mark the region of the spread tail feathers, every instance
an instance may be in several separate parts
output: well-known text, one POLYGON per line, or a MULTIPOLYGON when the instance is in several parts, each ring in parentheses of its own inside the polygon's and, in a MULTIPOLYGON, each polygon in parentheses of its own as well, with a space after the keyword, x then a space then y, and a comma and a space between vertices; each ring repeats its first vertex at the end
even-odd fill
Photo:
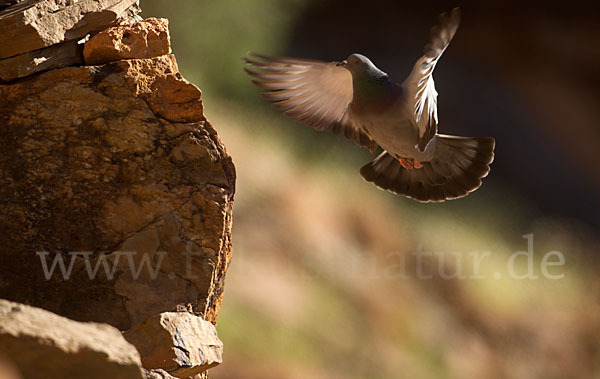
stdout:
POLYGON ((490 169, 489 165, 493 161, 495 141, 489 137, 477 138, 437 135, 437 143, 435 155, 430 162, 422 162, 423 168, 405 169, 397 159, 385 151, 374 160, 361 168, 360 172, 364 179, 375 184, 380 188, 415 199, 422 202, 439 202, 449 199, 460 198, 477 189, 481 184, 481 179, 487 175, 490 169))

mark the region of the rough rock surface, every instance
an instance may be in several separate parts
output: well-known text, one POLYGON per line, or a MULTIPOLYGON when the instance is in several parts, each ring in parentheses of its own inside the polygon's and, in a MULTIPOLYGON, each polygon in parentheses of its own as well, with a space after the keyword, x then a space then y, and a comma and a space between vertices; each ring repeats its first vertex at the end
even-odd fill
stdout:
POLYGON ((0 11, 0 59, 9 57, 50 46, 62 42, 80 38, 89 33, 101 30, 108 26, 130 20, 140 12, 139 5, 139 0, 81 0, 77 1, 63 0, 49 0, 39 1, 31 0, 18 3, 0 11))
POLYGON ((223 344, 219 339, 215 328, 211 323, 204 320, 187 312, 166 312, 148 319, 145 323, 125 332, 125 338, 135 346, 140 353, 143 365, 147 369, 163 369, 171 375, 178 377, 189 377, 200 373, 222 362, 223 344))
POLYGON ((136 348, 123 341, 123 335, 108 325, 75 322, 49 312, 4 301, 0 305, 0 377, 19 377, 18 370, 27 378, 173 378, 206 379, 206 369, 221 362, 222 346, 214 327, 223 292, 224 277, 231 257, 231 215, 235 185, 235 170, 231 160, 210 123, 204 118, 201 90, 181 77, 171 52, 167 19, 153 19, 112 27, 98 33, 83 46, 76 41, 84 34, 137 18, 138 0, 42 0, 0 1, 0 59, 0 81, 19 80, 0 87, 0 209, 0 297, 34 305, 78 321, 101 321, 121 329, 144 353, 145 371, 136 348), (84 50, 89 66, 56 68, 83 64, 84 50))
POLYGON ((80 44, 75 40, 59 44, 0 60, 0 81, 8 82, 18 78, 25 77, 41 71, 68 66, 83 64, 83 44, 80 44))
POLYGON ((175 377, 171 375, 167 372, 165 370, 159 369, 148 370, 144 369, 144 373, 146 377, 146 379, 175 379, 175 377))
POLYGON ((124 60, 99 66, 70 67, 50 71, 0 87, 0 146, 4 147, 0 160, 0 274, 0 297, 39 306, 75 320, 106 322, 122 330, 126 330, 161 312, 187 310, 215 323, 223 289, 224 276, 231 254, 230 230, 235 174, 232 162, 211 124, 203 116, 200 90, 182 78, 172 54, 155 58, 124 60), (56 260, 60 258, 70 272, 65 279, 56 260))
POLYGON ((144 377, 140 365, 140 357, 135 347, 128 343, 117 329, 105 324, 87 323, 76 322, 41 309, 11 302, 0 299, 0 353, 15 365, 17 370, 27 379, 76 379, 85 378, 96 379, 132 379, 144 377))
POLYGON ((168 19, 149 18, 129 25, 111 27, 96 34, 85 45, 84 52, 85 62, 88 64, 102 64, 123 59, 140 58, 151 58, 171 53, 170 41, 168 27, 168 19))
POLYGON ((24 1, 25 0, 0 0, 0 10, 1 10, 9 6, 16 4, 16 3, 24 1))

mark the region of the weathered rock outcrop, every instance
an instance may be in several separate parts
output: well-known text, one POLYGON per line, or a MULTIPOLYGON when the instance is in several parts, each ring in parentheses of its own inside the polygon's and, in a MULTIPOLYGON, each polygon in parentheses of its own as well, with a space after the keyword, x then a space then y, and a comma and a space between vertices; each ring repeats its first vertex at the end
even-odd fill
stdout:
POLYGON ((96 65, 124 59, 130 59, 151 58, 171 53, 169 32, 168 29, 168 20, 162 19, 151 18, 133 24, 109 28, 93 36, 85 45, 83 51, 85 62, 90 65, 96 65))
POLYGON ((0 59, 9 57, 50 46, 63 42, 80 38, 92 32, 97 32, 104 29, 109 25, 131 20, 140 12, 139 0, 81 0, 77 1, 59 0, 27 0, 14 5, 0 12, 0 59))
POLYGON ((127 342, 116 328, 104 324, 76 322, 41 309, 10 302, 0 299, 0 355, 10 359, 25 378, 38 379, 54 378, 73 379, 85 378, 96 379, 130 379, 143 378, 139 354, 135 347, 127 342))
POLYGON ((222 362, 223 344, 217 336, 217 332, 212 324, 198 317, 185 312, 166 312, 149 319, 143 324, 136 327, 125 333, 125 338, 135 346, 142 355, 143 366, 148 369, 163 369, 179 377, 189 377, 202 372, 222 362))
POLYGON ((3 9, 7 5, 0 4, 0 81, 9 81, 39 72, 61 67, 83 64, 83 43, 88 33, 100 31, 111 25, 129 22, 139 19, 139 0, 82 0, 75 2, 64 0, 24 0, 3 9))
POLYGON ((4 204, 0 219, 3 243, 0 250, 3 285, 0 291, 2 297, 41 306, 74 319, 106 322, 124 330, 162 311, 189 309, 214 321, 230 247, 229 233, 234 179, 233 166, 213 128, 203 116, 199 89, 180 77, 173 55, 149 59, 123 60, 100 66, 89 66, 58 69, 9 85, 0 86, 1 144, 5 153, 0 158, 0 197, 4 204), (51 268, 55 259, 63 260, 66 267, 73 266, 68 278, 63 278, 58 266, 49 278, 43 267, 51 268), (107 276, 101 258, 111 270, 116 263, 116 273, 107 276), (99 263, 97 275, 92 281, 87 268, 94 270, 99 263), (140 268, 145 258, 152 267, 140 268), (27 287, 23 282, 24 272, 27 276, 27 287), (160 264, 155 278, 152 271, 160 264))
MULTIPOLYGON (((201 91, 182 77, 171 53, 166 19, 150 19, 127 25, 113 26, 92 36, 83 48, 88 65, 55 69, 33 75, 28 71, 25 77, 0 86, 0 237, 0 298, 40 307, 73 320, 105 323, 127 332, 129 340, 140 341, 135 332, 167 311, 172 324, 216 322, 223 291, 224 279, 231 255, 231 223, 235 178, 234 166, 215 130, 204 116, 201 91)), ((168 375, 192 376, 221 361, 216 335, 206 343, 178 331, 178 343, 163 337, 144 342, 147 352, 167 351, 178 344, 194 349, 211 347, 209 356, 182 360, 175 359, 166 366, 150 365, 147 369, 165 369, 168 375)), ((94 30, 112 23, 138 3, 118 0, 93 2, 105 7, 76 21, 72 7, 79 3, 81 12, 89 2, 67 3, 49 0, 36 3, 43 11, 46 3, 62 5, 54 12, 40 12, 40 18, 67 17, 68 30, 43 34, 73 36, 73 30, 91 31, 79 21, 94 22, 94 30), (69 16, 52 16, 63 12, 69 16)), ((34 16, 21 9, 22 16, 12 18, 41 34, 46 29, 28 18, 34 16)), ((39 37, 29 47, 54 48, 65 39, 39 37)), ((1 56, 20 53, 22 57, 36 52, 22 51, 15 46, 13 50, 3 50, 1 56)), ((164 375, 160 370, 155 370, 151 375, 164 375)), ((5 26, 0 16, 0 30, 5 26)), ((142 362, 149 361, 142 353, 142 362)))

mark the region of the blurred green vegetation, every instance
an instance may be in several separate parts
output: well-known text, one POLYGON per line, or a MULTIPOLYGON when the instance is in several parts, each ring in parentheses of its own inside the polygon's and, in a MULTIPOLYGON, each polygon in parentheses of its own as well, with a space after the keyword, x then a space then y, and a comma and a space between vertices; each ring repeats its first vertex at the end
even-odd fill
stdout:
POLYGON ((276 53, 285 47, 294 18, 307 5, 307 0, 217 0, 180 1, 174 2, 151 0, 142 0, 143 16, 169 18, 172 48, 178 59, 181 71, 187 79, 197 84, 203 90, 206 101, 220 98, 247 103, 255 103, 255 89, 248 85, 248 78, 242 70, 242 58, 250 51, 276 53))
POLYGON ((262 100, 243 71, 241 58, 250 50, 275 55, 284 52, 294 23, 312 0, 214 0, 170 2, 142 0, 143 16, 169 18, 173 50, 183 75, 202 89, 206 113, 226 145, 237 167, 238 181, 234 211, 234 253, 218 324, 219 334, 225 344, 224 364, 211 371, 212 378, 528 378, 570 377, 584 378, 597 368, 599 349, 597 299, 591 295, 600 289, 595 269, 599 264, 592 254, 599 249, 595 236, 577 223, 539 217, 536 207, 493 179, 485 181, 485 190, 472 193, 468 199, 440 204, 422 204, 381 191, 361 179, 357 169, 372 157, 346 140, 324 133, 317 133, 281 116, 262 100), (418 244, 429 252, 493 252, 492 257, 482 267, 483 280, 425 280, 384 278, 380 274, 390 267, 389 253, 397 252, 409 261, 418 244), (543 254, 556 249, 568 256, 564 280, 493 278, 495 271, 504 273, 510 253, 528 248, 523 234, 534 233, 536 274, 543 254), (572 251, 590 253, 575 258, 572 251))

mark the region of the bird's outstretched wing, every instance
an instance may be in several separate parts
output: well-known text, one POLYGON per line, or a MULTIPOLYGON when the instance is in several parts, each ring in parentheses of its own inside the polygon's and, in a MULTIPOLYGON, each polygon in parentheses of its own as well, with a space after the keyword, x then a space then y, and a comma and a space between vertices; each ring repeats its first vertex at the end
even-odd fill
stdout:
POLYGON ((448 46, 458 28, 460 21, 460 8, 455 8, 449 13, 442 13, 439 17, 439 23, 431 29, 431 34, 429 43, 424 47, 424 54, 416 63, 410 75, 403 84, 414 101, 414 121, 419 130, 419 141, 418 146, 421 151, 425 150, 426 145, 437 132, 438 123, 437 106, 437 94, 433 78, 433 71, 440 57, 448 46))
POLYGON ((265 98, 274 102, 273 106, 281 111, 286 115, 304 123, 319 131, 330 129, 337 134, 342 133, 360 146, 365 147, 373 152, 379 147, 363 130, 362 126, 351 119, 348 114, 348 107, 353 98, 352 76, 349 71, 333 62, 324 62, 291 58, 271 57, 250 53, 244 60, 248 66, 243 69, 254 78, 253 83, 262 88, 271 91, 261 94, 265 98))

